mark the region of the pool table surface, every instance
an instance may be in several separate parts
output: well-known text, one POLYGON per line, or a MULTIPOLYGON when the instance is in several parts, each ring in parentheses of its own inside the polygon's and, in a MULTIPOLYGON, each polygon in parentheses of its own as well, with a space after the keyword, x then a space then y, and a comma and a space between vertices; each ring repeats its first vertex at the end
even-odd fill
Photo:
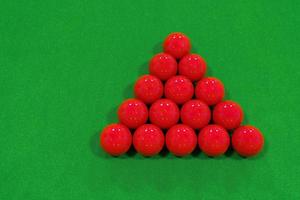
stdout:
POLYGON ((0 199, 5 200, 29 199, 33 200, 82 199, 134 199, 209 200, 226 199, 235 200, 300 199, 300 105, 300 69, 300 25, 300 4, 297 0, 225 1, 194 0, 128 1, 73 1, 69 0, 21 1, 2 0, 0 8, 0 171, 0 199), (191 38, 192 52, 200 54, 208 63, 208 76, 214 76, 223 81, 226 89, 226 98, 239 102, 245 113, 244 124, 256 125, 265 135, 265 147, 258 156, 245 159, 231 151, 217 158, 209 158, 199 151, 181 159, 166 152, 151 158, 145 158, 131 151, 120 157, 110 157, 99 148, 99 134, 105 125, 117 121, 116 109, 122 101, 133 96, 133 84, 139 76, 148 73, 148 62, 153 55, 162 51, 162 42, 166 35, 176 31, 183 32, 191 38))

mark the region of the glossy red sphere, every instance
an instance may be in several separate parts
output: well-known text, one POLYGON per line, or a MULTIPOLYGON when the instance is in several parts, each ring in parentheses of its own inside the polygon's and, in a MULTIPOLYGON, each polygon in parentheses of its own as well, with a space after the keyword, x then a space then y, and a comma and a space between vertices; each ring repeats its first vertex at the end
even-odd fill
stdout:
POLYGON ((145 124, 141 126, 134 132, 133 139, 133 145, 137 152, 144 156, 153 156, 159 153, 162 149, 164 145, 164 135, 160 128, 155 125, 151 124, 145 124))
POLYGON ((100 144, 104 151, 111 155, 116 156, 122 155, 128 151, 131 145, 132 141, 132 136, 129 129, 125 126, 121 124, 110 124, 104 128, 100 136, 100 144))
POLYGON ((164 91, 165 93, 165 97, 172 100, 176 103, 178 104, 182 104, 186 102, 192 98, 194 94, 194 87, 191 81, 184 76, 176 76, 172 77, 166 82, 164 91))
POLYGON ((168 99, 162 99, 155 101, 151 106, 149 112, 149 117, 151 122, 161 128, 169 128, 174 125, 178 122, 180 116, 180 112, 178 106, 172 101, 168 99))
POLYGON ((208 125, 201 130, 198 136, 198 143, 200 148, 206 155, 211 156, 218 156, 224 154, 227 150, 230 144, 230 137, 227 131, 222 127, 218 125, 208 125))
POLYGON ((221 102, 224 97, 225 91, 223 83, 218 79, 213 77, 206 77, 199 81, 196 86, 195 91, 196 98, 201 100, 205 102, 206 104, 210 105, 214 105, 220 102, 221 102))
POLYGON ((232 136, 232 145, 235 151, 242 156, 247 157, 256 155, 262 150, 264 143, 264 138, 260 130, 253 126, 247 125, 246 126, 242 126, 235 130, 232 136))
POLYGON ((181 109, 181 119, 183 123, 195 129, 199 129, 204 127, 205 126, 210 122, 211 116, 211 112, 209 107, 203 102, 199 100, 190 100, 183 105, 181 109))
POLYGON ((214 108, 213 111, 213 120, 216 124, 220 125, 229 130, 235 129, 235 128, 239 127, 243 119, 243 113, 242 109, 238 103, 228 100, 217 104, 214 108))
POLYGON ((188 37, 182 33, 176 32, 177 33, 172 33, 168 35, 163 44, 164 52, 165 52, 173 56, 174 58, 178 59, 184 56, 189 53, 191 49, 191 45, 190 41, 188 37))
POLYGON ((179 74, 185 76, 192 81, 196 81, 200 80, 205 74, 206 72, 206 63, 204 59, 200 56, 196 54, 189 54, 185 56, 180 60, 178 67, 179 74))
POLYGON ((164 90, 162 82, 157 77, 150 75, 143 75, 145 76, 141 76, 136 82, 134 88, 135 96, 142 101, 147 104, 150 104, 157 100, 161 98, 163 94, 163 90, 164 90))
POLYGON ((175 59, 171 55, 164 53, 158 53, 160 54, 156 54, 151 60, 149 64, 149 68, 150 74, 155 76, 164 81, 165 80, 169 79, 171 77, 176 75, 177 71, 177 63, 175 59))
POLYGON ((145 104, 141 101, 137 99, 127 99, 129 100, 125 100, 119 107, 118 111, 118 115, 120 122, 129 128, 136 128, 146 123, 146 122, 148 118, 148 110, 145 104))
POLYGON ((190 154, 195 148, 197 144, 197 137, 193 129, 190 127, 186 125, 181 124, 177 124, 169 129, 167 132, 166 137, 166 145, 168 150, 173 154, 177 156, 184 156, 190 154))

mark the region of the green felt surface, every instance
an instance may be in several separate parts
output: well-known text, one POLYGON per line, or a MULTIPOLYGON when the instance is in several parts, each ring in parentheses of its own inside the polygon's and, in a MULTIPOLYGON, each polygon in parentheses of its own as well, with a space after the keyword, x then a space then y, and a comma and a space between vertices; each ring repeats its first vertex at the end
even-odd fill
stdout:
POLYGON ((300 51, 299 4, 298 0, 274 1, 207 1, 94 1, 24 1, 2 0, 0 8, 0 190, 0 200, 29 199, 45 200, 64 199, 189 199, 193 200, 238 199, 300 199, 300 165, 299 83, 300 51), (182 31, 190 37, 193 45, 193 51, 202 55, 207 61, 209 68, 208 74, 220 78, 226 86, 227 98, 240 102, 246 115, 245 124, 251 124, 260 128, 265 136, 266 142, 264 150, 259 156, 243 160, 234 152, 215 159, 207 158, 202 152, 183 158, 177 158, 169 154, 148 158, 144 158, 134 153, 118 158, 109 157, 98 146, 98 133, 107 124, 116 121, 116 108, 125 98, 132 97, 132 85, 139 75, 147 73, 147 63, 154 53, 161 51, 161 42, 167 34, 176 31, 182 31))

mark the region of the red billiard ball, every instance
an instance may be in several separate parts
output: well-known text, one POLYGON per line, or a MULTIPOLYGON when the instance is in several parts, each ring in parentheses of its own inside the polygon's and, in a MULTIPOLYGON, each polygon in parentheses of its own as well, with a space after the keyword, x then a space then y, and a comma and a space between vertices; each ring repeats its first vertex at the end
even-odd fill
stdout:
POLYGON ((166 145, 168 150, 173 154, 177 156, 184 156, 190 154, 195 148, 197 144, 197 137, 193 129, 190 127, 186 125, 181 124, 177 124, 169 129, 167 132, 166 137, 166 145))
POLYGON ((200 148, 206 155, 215 157, 224 154, 227 150, 230 144, 230 137, 227 131, 222 127, 221 126, 212 124, 205 127, 201 130, 198 136, 198 143, 200 148))
POLYGON ((214 123, 220 125, 229 130, 235 129, 235 128, 239 127, 243 119, 243 113, 242 109, 238 103, 229 100, 218 103, 214 108, 213 111, 213 119, 214 123))
POLYGON ((180 60, 178 67, 179 74, 185 76, 192 81, 196 81, 200 80, 205 74, 206 72, 206 63, 204 59, 200 56, 196 54, 189 54, 185 56, 180 60))
POLYGON ((149 110, 149 118, 152 124, 154 124, 161 128, 165 128, 163 129, 169 128, 174 125, 178 122, 180 116, 180 112, 178 106, 172 101, 168 99, 159 99, 152 104, 149 110))
POLYGON ((175 59, 171 55, 164 53, 161 53, 157 54, 150 60, 149 64, 149 68, 150 74, 155 76, 164 81, 170 78, 171 77, 176 75, 177 71, 177 63, 175 59))
POLYGON ((182 104, 186 102, 192 98, 194 94, 194 87, 192 83, 189 79, 184 76, 175 76, 173 77, 172 77, 166 82, 164 91, 165 93, 165 97, 172 100, 176 103, 178 104, 182 104))
POLYGON ((211 116, 211 112, 209 107, 203 102, 202 101, 193 99, 187 102, 182 106, 181 111, 181 119, 183 123, 195 129, 199 129, 204 127, 205 126, 210 122, 211 116))
POLYGON ((118 115, 120 122, 129 128, 136 128, 146 123, 146 122, 148 118, 148 110, 145 104, 141 101, 137 99, 127 99, 129 100, 125 100, 119 107, 118 111, 118 115))
POLYGON ((100 136, 100 144, 104 151, 111 155, 116 156, 122 155, 128 151, 132 143, 132 136, 129 129, 125 126, 121 124, 110 124, 104 128, 100 136))
POLYGON ((163 44, 164 52, 165 52, 171 55, 177 59, 178 59, 184 56, 190 52, 191 48, 191 44, 189 39, 185 34, 177 32, 173 33, 172 33, 167 36, 163 44))
POLYGON ((157 100, 161 98, 163 94, 163 90, 164 90, 162 82, 156 77, 151 75, 143 75, 145 76, 141 76, 136 82, 134 88, 135 96, 142 101, 147 104, 150 104, 157 100))
POLYGON ((195 91, 196 98, 201 100, 205 102, 206 104, 210 105, 214 105, 222 101, 225 91, 223 83, 218 79, 213 77, 206 77, 199 81, 196 86, 195 91))
POLYGON ((256 155, 262 150, 264 143, 264 138, 260 130, 253 126, 247 125, 246 126, 242 126, 235 130, 232 136, 232 144, 233 148, 236 152, 242 156, 247 157, 256 155))
POLYGON ((155 125, 151 124, 145 124, 141 126, 134 132, 133 139, 133 145, 137 152, 144 156, 153 156, 159 153, 162 149, 164 145, 164 135, 160 128, 155 125))

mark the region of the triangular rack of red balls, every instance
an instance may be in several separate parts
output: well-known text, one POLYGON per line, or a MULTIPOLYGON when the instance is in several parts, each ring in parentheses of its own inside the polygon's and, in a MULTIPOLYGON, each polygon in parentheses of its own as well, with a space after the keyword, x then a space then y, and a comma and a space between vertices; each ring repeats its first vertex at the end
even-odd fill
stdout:
POLYGON ((264 142, 264 138, 259 129, 249 125, 241 125, 243 118, 243 112, 241 107, 238 103, 228 100, 223 100, 225 92, 223 83, 218 79, 214 77, 205 77, 207 66, 205 60, 199 55, 191 53, 191 44, 189 38, 182 33, 172 33, 168 35, 163 44, 163 48, 164 52, 156 55, 149 61, 149 70, 150 74, 141 76, 136 82, 134 88, 135 98, 125 100, 118 108, 118 113, 119 123, 109 125, 104 128, 100 136, 100 145, 104 151, 113 156, 118 156, 127 152, 133 143, 134 149, 143 156, 152 156, 156 155, 163 149, 164 145, 173 154, 177 156, 185 156, 191 153, 198 148, 207 155, 212 157, 221 155, 225 153, 231 144, 236 152, 242 156, 246 157, 256 155, 262 150, 264 142), (233 132, 232 136, 229 135, 229 130, 233 132), (165 129, 166 134, 162 133, 165 129))

